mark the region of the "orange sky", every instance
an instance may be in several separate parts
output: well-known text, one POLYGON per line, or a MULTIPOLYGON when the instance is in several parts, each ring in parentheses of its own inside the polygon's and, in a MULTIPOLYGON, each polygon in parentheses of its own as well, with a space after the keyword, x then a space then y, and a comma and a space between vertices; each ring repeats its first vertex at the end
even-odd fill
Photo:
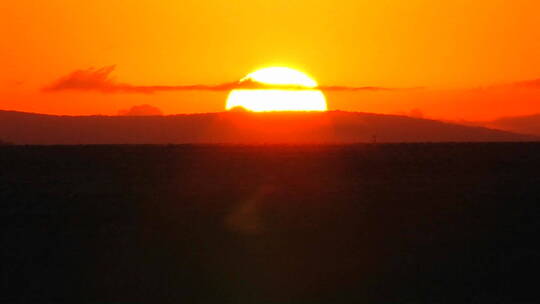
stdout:
POLYGON ((456 0, 448 1, 414 0, 360 1, 232 0, 139 0, 135 1, 103 0, 0 1, 0 109, 71 115, 112 114, 135 105, 150 104, 160 108, 165 114, 221 111, 224 107, 226 92, 175 92, 148 94, 108 94, 92 92, 44 92, 40 90, 59 78, 76 70, 115 65, 114 77, 121 82, 145 85, 211 84, 234 81, 261 67, 280 64, 305 71, 324 85, 403 87, 426 87, 422 90, 380 92, 328 93, 329 109, 386 113, 407 113, 416 108, 429 117, 449 119, 489 119, 501 116, 540 113, 540 85, 518 86, 511 83, 540 78, 540 2, 536 0, 456 0))

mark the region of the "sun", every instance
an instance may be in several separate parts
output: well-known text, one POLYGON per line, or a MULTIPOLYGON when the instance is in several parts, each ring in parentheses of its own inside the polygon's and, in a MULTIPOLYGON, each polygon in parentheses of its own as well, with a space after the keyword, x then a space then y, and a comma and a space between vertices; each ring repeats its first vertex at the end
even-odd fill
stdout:
POLYGON ((327 106, 326 99, 322 91, 315 89, 318 85, 316 81, 304 73, 287 67, 271 67, 258 70, 246 76, 240 82, 249 81, 269 86, 269 89, 235 89, 231 91, 227 99, 226 108, 228 110, 241 107, 249 111, 259 112, 280 111, 327 111, 327 106), (277 89, 271 89, 271 86, 291 86, 291 88, 277 89))

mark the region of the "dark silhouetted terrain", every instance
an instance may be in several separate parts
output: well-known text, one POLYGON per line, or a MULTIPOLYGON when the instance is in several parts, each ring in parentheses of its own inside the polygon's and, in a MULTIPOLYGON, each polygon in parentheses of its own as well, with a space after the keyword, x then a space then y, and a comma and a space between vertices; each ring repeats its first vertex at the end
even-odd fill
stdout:
POLYGON ((2 223, 2 290, 0 301, 8 303, 323 303, 535 303, 538 299, 537 281, 540 259, 538 244, 540 200, 540 144, 526 143, 477 144, 404 144, 329 146, 57 146, 43 147, 8 146, 0 148, 0 195, 2 223))
POLYGON ((493 128, 526 134, 540 135, 540 114, 537 115, 509 117, 499 119, 489 122, 482 124, 484 125, 493 128))
POLYGON ((120 117, 104 116, 56 116, 0 111, 0 137, 17 144, 144 144, 224 143, 245 144, 278 143, 348 143, 371 142, 375 139, 379 142, 482 142, 505 141, 536 141, 537 137, 522 135, 478 127, 463 126, 431 120, 400 116, 345 112, 305 113, 268 113, 232 112, 201 114, 168 116, 120 117))

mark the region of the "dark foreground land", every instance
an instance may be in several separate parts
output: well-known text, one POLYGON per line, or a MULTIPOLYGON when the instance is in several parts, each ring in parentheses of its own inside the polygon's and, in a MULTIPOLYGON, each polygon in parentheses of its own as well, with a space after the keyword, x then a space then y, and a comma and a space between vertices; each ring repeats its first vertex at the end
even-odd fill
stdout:
POLYGON ((142 303, 518 303, 534 303, 538 298, 540 207, 540 144, 421 144, 317 146, 73 146, 39 147, 9 146, 0 148, 0 192, 2 231, 1 302, 142 303))

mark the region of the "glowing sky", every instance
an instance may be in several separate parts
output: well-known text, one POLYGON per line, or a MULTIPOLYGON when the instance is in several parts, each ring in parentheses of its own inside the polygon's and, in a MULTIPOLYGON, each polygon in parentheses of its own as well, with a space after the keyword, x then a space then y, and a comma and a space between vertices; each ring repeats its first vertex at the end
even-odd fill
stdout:
POLYGON ((150 104, 162 110, 165 114, 222 111, 227 92, 170 92, 153 94, 81 92, 41 92, 42 88, 75 70, 116 65, 114 77, 122 82, 143 85, 211 84, 236 81, 258 68, 274 65, 296 68, 313 76, 322 85, 373 86, 400 88, 421 87, 426 89, 384 92, 336 92, 327 94, 329 109, 386 113, 404 113, 417 109, 429 116, 450 119, 486 119, 500 116, 540 113, 540 85, 517 85, 513 83, 540 78, 540 2, 533 0, 465 0, 442 1, 418 0, 370 1, 268 0, 160 0, 117 1, 113 0, 0 1, 0 109, 60 114, 113 114, 136 105, 150 104))

